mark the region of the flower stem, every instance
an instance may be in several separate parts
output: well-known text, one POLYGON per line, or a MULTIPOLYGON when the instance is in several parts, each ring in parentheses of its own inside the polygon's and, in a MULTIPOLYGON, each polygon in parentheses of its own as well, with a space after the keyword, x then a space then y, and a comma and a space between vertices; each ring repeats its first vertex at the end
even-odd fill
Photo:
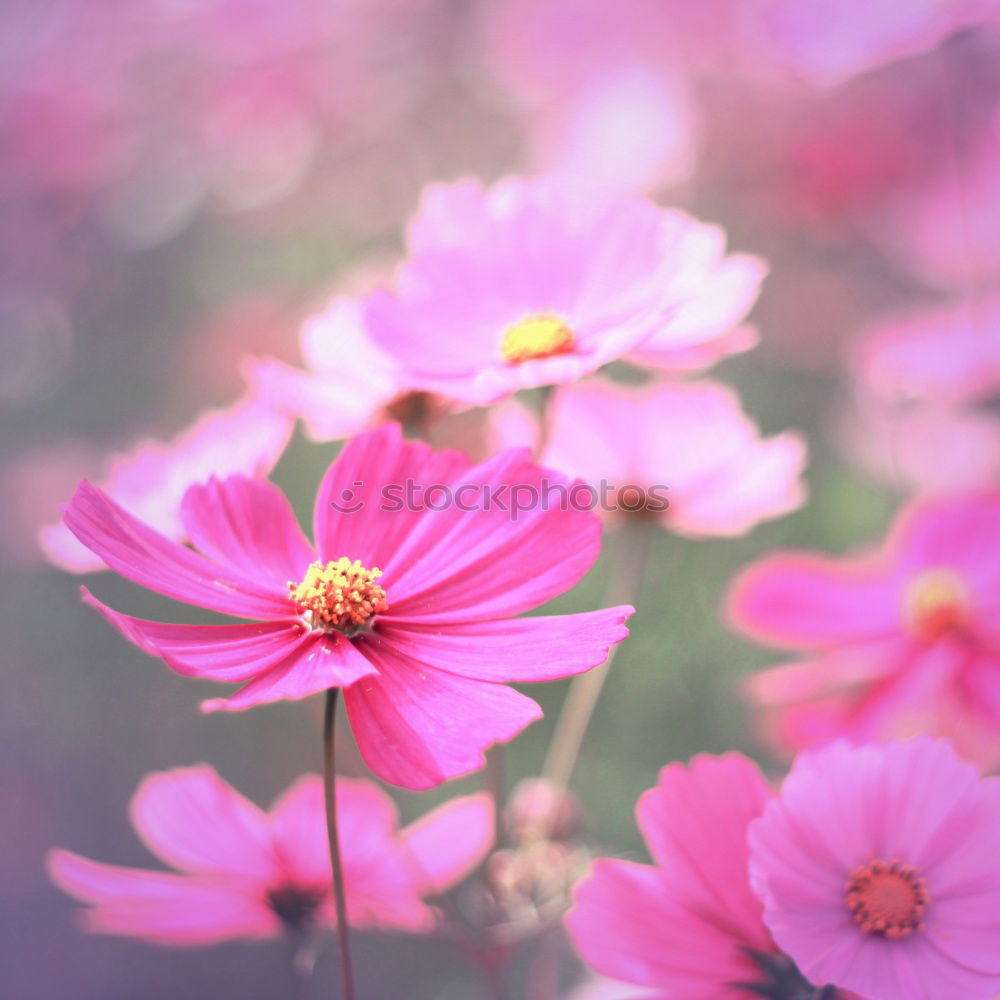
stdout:
POLYGON ((494 810, 494 851, 504 846, 506 835, 504 820, 504 814, 506 806, 506 772, 504 748, 502 744, 496 744, 486 752, 486 765, 484 779, 485 787, 493 802, 494 810))
MULTIPOLYGON (((566 790, 571 779, 586 732, 620 644, 612 647, 604 664, 574 678, 562 708, 543 768, 543 776, 558 790, 566 790)), ((619 531, 606 596, 605 607, 634 602, 640 587, 655 524, 630 518, 619 531)))
POLYGON ((323 735, 324 759, 324 775, 326 819, 330 852, 340 960, 340 975, 342 987, 342 1000, 356 1000, 342 860, 337 822, 336 787, 334 741, 334 727, 339 689, 330 687, 326 693, 323 735))

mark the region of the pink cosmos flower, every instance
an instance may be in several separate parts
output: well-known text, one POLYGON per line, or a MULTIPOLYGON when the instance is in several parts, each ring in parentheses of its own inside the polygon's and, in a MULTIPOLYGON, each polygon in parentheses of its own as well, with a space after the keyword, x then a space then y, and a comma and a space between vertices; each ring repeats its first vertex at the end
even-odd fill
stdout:
MULTIPOLYGON (((249 393, 230 408, 202 413, 193 424, 167 443, 152 439, 141 440, 129 452, 109 457, 102 477, 105 493, 129 512, 168 538, 181 543, 188 538, 181 511, 182 498, 191 485, 215 475, 266 476, 277 463, 291 435, 293 422, 260 393, 249 393)), ((79 542, 63 523, 57 522, 39 528, 38 543, 52 562, 69 572, 89 572, 106 568, 104 560, 79 542)))
MULTIPOLYGON (((641 796, 635 814, 656 866, 606 859, 597 860, 590 875, 577 887, 575 907, 567 917, 568 929, 583 959, 603 975, 642 986, 655 987, 657 1000, 679 997, 689 1000, 749 1000, 754 996, 792 999, 806 996, 809 986, 776 946, 764 924, 762 906, 750 888, 746 829, 762 814, 773 793, 754 763, 735 753, 719 757, 698 755, 688 767, 674 763, 662 769, 658 785, 641 796)), ((822 994, 832 1000, 842 995, 822 994)))
POLYGON ((569 588, 587 571, 599 552, 600 524, 591 513, 538 503, 512 518, 509 491, 516 487, 539 494, 544 483, 564 484, 561 477, 532 464, 526 452, 510 450, 477 467, 457 452, 434 452, 422 443, 403 440, 398 425, 389 424, 352 439, 325 476, 316 501, 315 549, 305 538, 284 495, 271 483, 236 476, 190 488, 183 498, 181 518, 198 552, 183 547, 147 526, 87 482, 82 483, 65 515, 70 530, 121 575, 167 596, 254 623, 186 626, 140 620, 117 612, 83 593, 125 636, 181 674, 246 685, 234 695, 205 703, 206 710, 243 708, 280 699, 298 699, 334 687, 343 688, 348 715, 366 762, 385 780, 412 788, 425 788, 480 766, 486 746, 510 739, 542 714, 537 704, 503 682, 552 680, 577 673, 603 662, 610 646, 624 638, 628 606, 574 615, 513 618, 569 588))
POLYGON ((912 742, 854 748, 842 743, 802 756, 785 782, 779 797, 769 803, 749 831, 751 879, 764 904, 764 920, 777 942, 811 980, 831 982, 877 1000, 991 1000, 1000 988, 1000 860, 995 845, 1000 822, 1000 779, 980 779, 974 767, 959 760, 948 743, 920 737, 912 742))
POLYGON ((304 324, 300 339, 306 370, 300 370, 272 359, 248 360, 245 373, 259 391, 294 416, 302 419, 307 433, 314 441, 342 440, 392 418, 407 424, 422 424, 453 409, 449 401, 437 395, 410 387, 393 353, 373 343, 365 325, 362 301, 342 296, 304 324))
POLYGON ((1000 425, 985 404, 1000 388, 1000 294, 972 296, 967 301, 896 320, 890 320, 871 329, 859 340, 851 367, 856 373, 857 407, 845 429, 845 447, 882 478, 923 489, 942 491, 991 486, 1000 472, 1000 425))
POLYGON ((548 443, 541 461, 589 483, 598 494, 606 486, 614 489, 606 499, 620 514, 639 513, 655 516, 670 530, 690 536, 731 536, 745 534, 761 521, 788 513, 802 504, 805 492, 800 477, 806 454, 804 441, 792 431, 764 440, 742 410, 738 398, 723 386, 707 382, 690 384, 665 383, 636 388, 594 380, 558 389, 550 404, 548 443))
POLYGON ((840 736, 859 742, 926 731, 952 738, 963 754, 986 763, 1000 756, 1000 636, 996 624, 1000 603, 1000 571, 994 554, 1000 539, 1000 494, 983 492, 914 502, 899 515, 881 551, 838 560, 806 551, 772 554, 745 569, 734 581, 728 597, 728 617, 738 629, 766 643, 804 652, 802 661, 764 671, 751 679, 749 690, 752 700, 766 711, 765 721, 776 744, 796 749, 821 743, 840 736))
MULTIPOLYGON (((47 858, 51 877, 60 888, 90 907, 83 916, 90 931, 141 938, 165 946, 200 946, 238 938, 270 938, 286 931, 336 926, 325 819, 323 781, 317 774, 300 777, 264 812, 221 779, 212 767, 205 764, 147 775, 129 805, 132 825, 150 851, 176 872, 124 868, 92 861, 65 850, 52 850, 47 858)), ((395 803, 373 782, 337 778, 338 824, 342 846, 349 923, 359 927, 390 927, 423 932, 433 928, 435 914, 424 901, 457 883, 480 863, 492 843, 492 805, 484 794, 454 799, 401 830, 395 803)))
POLYGON ((722 230, 636 198, 588 195, 547 180, 505 179, 487 190, 474 181, 428 187, 408 231, 409 261, 397 272, 394 290, 377 292, 369 299, 364 317, 373 339, 396 357, 410 384, 474 405, 493 402, 520 389, 573 381, 626 354, 643 363, 683 370, 705 366, 720 357, 753 345, 753 332, 737 327, 755 299, 764 268, 758 259, 743 255, 725 256, 722 230))

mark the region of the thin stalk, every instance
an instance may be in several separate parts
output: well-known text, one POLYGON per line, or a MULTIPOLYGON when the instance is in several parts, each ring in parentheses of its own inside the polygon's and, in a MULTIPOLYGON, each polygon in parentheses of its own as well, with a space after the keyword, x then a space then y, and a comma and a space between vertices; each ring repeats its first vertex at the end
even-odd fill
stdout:
POLYGON ((502 744, 497 744, 489 749, 486 753, 486 766, 484 778, 485 787, 493 802, 494 810, 494 849, 498 850, 505 845, 506 833, 504 818, 507 797, 506 792, 506 773, 504 748, 502 744))
POLYGON ((325 802, 326 820, 332 868, 333 886, 337 925, 337 935, 340 957, 340 975, 342 987, 342 1000, 356 1000, 342 860, 337 822, 334 728, 339 688, 329 688, 326 695, 323 735, 325 802))
MULTIPOLYGON (((620 645, 613 646, 603 664, 574 678, 562 708, 543 768, 543 775, 558 791, 567 788, 572 777, 588 727, 620 645)), ((640 587, 655 525, 629 518, 619 533, 606 594, 605 606, 634 603, 640 587)))

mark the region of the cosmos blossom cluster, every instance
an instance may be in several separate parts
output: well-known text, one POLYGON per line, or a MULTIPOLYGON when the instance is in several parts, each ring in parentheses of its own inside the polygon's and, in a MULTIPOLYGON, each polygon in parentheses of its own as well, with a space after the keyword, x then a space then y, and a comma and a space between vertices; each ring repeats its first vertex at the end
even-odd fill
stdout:
MULTIPOLYGON (((664 535, 691 545, 738 538, 805 505, 806 440, 795 429, 763 433, 734 390, 706 372, 756 347, 760 333, 748 318, 770 269, 761 257, 731 250, 722 228, 614 184, 575 186, 555 167, 539 175, 429 184, 404 230, 400 260, 343 288, 300 329, 301 362, 244 357, 245 395, 228 410, 206 413, 170 442, 145 441, 80 486, 39 539, 50 560, 73 574, 106 570, 176 605, 149 619, 129 614, 100 576, 81 588, 82 600, 137 649, 178 675, 211 685, 201 711, 231 714, 287 701, 324 700, 323 774, 301 774, 264 810, 203 762, 146 775, 127 808, 134 830, 161 868, 123 867, 57 847, 47 855, 51 881, 81 904, 86 929, 176 948, 285 937, 299 987, 332 936, 343 1000, 355 1000, 350 929, 433 936, 456 945, 502 994, 506 966, 564 933, 585 967, 660 1000, 993 1000, 1000 992, 1000 778, 987 776, 1000 759, 1000 497, 980 448, 964 490, 920 490, 901 504, 883 542, 851 554, 782 549, 749 561, 718 597, 719 617, 732 631, 793 657, 750 674, 742 690, 761 744, 791 767, 783 777, 734 752, 666 764, 635 812, 652 864, 596 856, 568 784, 601 693, 630 684, 629 619, 652 605, 643 585, 664 535), (517 685, 572 680, 541 772, 506 795, 501 752, 544 713, 517 685), (311 530, 304 531, 291 497, 271 479, 298 424, 312 444, 341 442, 335 460, 316 466, 311 530), (515 512, 501 503, 385 504, 386 496, 411 496, 414 487, 473 498, 586 486, 613 494, 606 507, 534 503, 515 512), (449 796, 405 825, 389 787, 420 793, 481 771, 484 790, 449 796), (576 610, 565 595, 591 572, 607 539, 607 593, 576 610), (341 707, 369 777, 336 774, 341 707)), ((865 390, 882 405, 904 396, 996 430, 972 403, 994 391, 1000 372, 996 337, 949 338, 959 307, 870 331, 857 347, 865 390)), ((826 21, 776 1, 757 7, 747 35, 787 70, 825 84, 928 47, 986 14, 974 4, 922 4, 891 33, 826 38, 826 21)), ((639 3, 616 28, 647 64, 657 10, 639 3)), ((504 19, 559 16, 551 3, 511 6, 504 19)), ((993 296, 975 298, 982 322, 996 324, 993 296)), ((538 88, 567 86, 557 65, 538 88)), ((621 84, 612 59, 597 82, 621 84)), ((557 969, 554 986, 529 1000, 562 996, 557 969)), ((713 61, 735 40, 720 32, 713 61)))

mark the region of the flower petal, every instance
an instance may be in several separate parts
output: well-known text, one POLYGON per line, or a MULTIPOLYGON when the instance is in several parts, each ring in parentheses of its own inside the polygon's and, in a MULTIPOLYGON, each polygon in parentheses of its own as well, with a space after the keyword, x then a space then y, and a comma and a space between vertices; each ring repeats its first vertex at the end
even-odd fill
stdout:
POLYGON ((421 889, 425 894, 435 895, 445 892, 472 872, 485 858, 494 842, 494 809, 491 797, 485 792, 452 799, 431 811, 401 831, 401 838, 421 873, 421 889))
POLYGON ((576 905, 565 919, 572 938, 584 960, 602 974, 631 983, 670 989, 670 994, 690 1000, 717 1000, 731 983, 756 980, 760 971, 741 950, 743 943, 672 899, 661 872, 651 867, 623 861, 598 860, 576 891, 576 905))
POLYGON ((203 556, 165 537, 136 519, 101 491, 84 481, 78 488, 65 513, 65 522, 73 533, 112 568, 128 579, 157 592, 180 601, 243 618, 271 618, 287 616, 292 606, 286 595, 243 574, 228 572, 203 556))
POLYGON ((366 678, 345 691, 346 708, 363 757, 381 779, 411 789, 426 789, 483 766, 485 750, 494 743, 508 741, 543 713, 534 701, 503 685, 458 678, 416 662, 375 636, 367 636, 362 645, 365 654, 378 668, 377 676, 366 678))
POLYGON ((130 818, 137 832, 150 851, 172 867, 197 874, 228 874, 237 876, 249 886, 259 885, 263 892, 279 871, 264 813, 227 783, 207 764, 150 774, 141 782, 130 803, 130 818))
POLYGON ((670 764, 661 771, 657 786, 643 793, 637 806, 637 819, 652 855, 665 872, 665 881, 671 897, 748 946, 766 952, 770 946, 760 903, 748 885, 747 826, 762 813, 773 794, 758 767, 744 756, 733 753, 718 757, 702 754, 693 758, 689 766, 670 764))
POLYGON ((160 657, 174 670, 183 675, 230 682, 244 681, 266 672, 283 660, 307 637, 308 631, 301 622, 292 620, 230 625, 181 625, 143 620, 120 613, 102 603, 85 589, 80 588, 84 602, 94 607, 121 631, 123 635, 149 654, 160 657))
POLYGON ((196 547, 210 558, 238 574, 265 581, 280 592, 287 592, 287 583, 300 581, 315 556, 299 525, 284 493, 268 480, 232 476, 223 480, 213 477, 206 483, 191 486, 183 496, 181 514, 186 532, 196 547))
POLYGON ((516 681, 527 682, 555 680, 582 672, 604 662, 611 647, 629 634, 624 622, 634 609, 624 606, 591 612, 559 616, 540 616, 492 621, 428 626, 416 621, 404 622, 387 615, 379 619, 378 632, 392 645, 415 659, 454 675, 488 681, 516 681))
POLYGON ((434 451, 424 443, 404 440, 398 424, 388 423, 351 439, 326 473, 317 496, 314 520, 317 547, 321 561, 332 561, 344 556, 360 560, 369 568, 379 567, 384 570, 404 537, 410 532, 421 515, 407 507, 407 483, 449 483, 472 463, 458 451, 434 451))
POLYGON ((94 932, 140 938, 164 946, 205 946, 237 938, 277 937, 280 927, 279 920, 263 901, 228 883, 175 874, 126 868, 98 863, 64 850, 54 850, 48 856, 49 873, 56 885, 74 897, 95 907, 84 916, 86 927, 94 932))
POLYGON ((588 510, 573 507, 570 493, 577 484, 554 471, 535 466, 526 450, 512 449, 494 457, 451 484, 453 502, 439 510, 425 511, 417 528, 407 539, 385 571, 391 611, 395 616, 432 623, 481 620, 517 614, 535 607, 578 582, 597 557, 600 546, 600 520, 588 510))
POLYGON ((899 630, 899 602, 896 584, 879 567, 869 564, 844 564, 803 553, 790 553, 760 560, 743 571, 732 585, 727 600, 729 618, 741 630, 774 645, 811 648, 841 642, 888 637, 899 630))
POLYGON ((201 709, 207 713, 221 710, 236 711, 279 700, 297 700, 333 688, 348 688, 362 678, 377 673, 376 669, 355 647, 350 640, 312 631, 282 660, 229 697, 205 700, 201 709))

